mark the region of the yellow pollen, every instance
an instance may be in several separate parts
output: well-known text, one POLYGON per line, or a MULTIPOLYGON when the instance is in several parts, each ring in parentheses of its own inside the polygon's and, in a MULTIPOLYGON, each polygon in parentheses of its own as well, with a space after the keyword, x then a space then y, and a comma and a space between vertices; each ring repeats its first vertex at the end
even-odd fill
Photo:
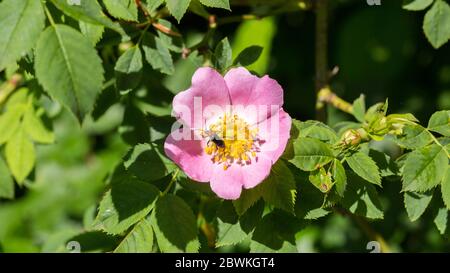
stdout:
POLYGON ((208 139, 207 145, 205 148, 205 153, 211 156, 211 160, 215 163, 219 164, 223 164, 223 169, 226 170, 233 164, 238 164, 242 166, 251 163, 252 159, 256 158, 257 154, 259 151, 259 140, 257 136, 258 131, 257 128, 253 128, 244 120, 237 115, 227 116, 229 115, 225 115, 219 119, 219 121, 209 126, 208 130, 204 131, 203 136, 208 139), (208 135, 204 133, 208 131, 208 135))

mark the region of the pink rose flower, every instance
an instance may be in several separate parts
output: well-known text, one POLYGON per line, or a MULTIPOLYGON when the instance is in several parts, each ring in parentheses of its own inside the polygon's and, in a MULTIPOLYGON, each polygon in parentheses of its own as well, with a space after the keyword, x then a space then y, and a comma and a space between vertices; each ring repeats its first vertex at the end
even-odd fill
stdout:
POLYGON ((200 182, 209 182, 212 190, 221 198, 234 200, 239 198, 242 188, 249 189, 258 185, 269 175, 272 166, 282 154, 290 137, 291 117, 282 109, 283 101, 283 89, 276 81, 266 76, 260 78, 249 73, 249 71, 242 67, 231 69, 224 77, 212 68, 204 67, 198 69, 193 76, 191 88, 176 95, 173 101, 173 113, 177 118, 182 127, 172 131, 165 141, 165 153, 172 160, 193 180, 200 182))

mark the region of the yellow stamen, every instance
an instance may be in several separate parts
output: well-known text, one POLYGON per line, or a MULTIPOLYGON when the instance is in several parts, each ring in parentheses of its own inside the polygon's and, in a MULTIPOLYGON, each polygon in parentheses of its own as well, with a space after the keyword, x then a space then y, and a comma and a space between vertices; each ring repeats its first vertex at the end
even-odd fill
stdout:
POLYGON ((209 126, 209 131, 216 135, 223 143, 223 147, 218 145, 215 141, 210 141, 208 145, 205 149, 206 154, 211 155, 212 162, 219 164, 223 164, 223 169, 226 170, 234 163, 241 165, 249 164, 252 158, 255 158, 257 154, 259 144, 257 138, 257 129, 253 128, 244 120, 237 115, 224 115, 219 121, 209 126))

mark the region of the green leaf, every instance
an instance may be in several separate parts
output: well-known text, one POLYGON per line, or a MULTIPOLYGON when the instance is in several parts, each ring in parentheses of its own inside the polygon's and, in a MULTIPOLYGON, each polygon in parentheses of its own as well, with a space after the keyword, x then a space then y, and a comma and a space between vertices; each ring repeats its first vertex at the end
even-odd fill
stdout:
POLYGON ((257 61, 247 67, 248 70, 254 71, 260 75, 265 74, 269 66, 271 54, 272 42, 277 30, 277 26, 274 17, 267 17, 260 20, 249 20, 242 22, 236 32, 234 40, 232 45, 233 57, 236 58, 237 54, 250 46, 259 46, 264 49, 257 61))
POLYGON ((395 124, 409 124, 411 125, 415 123, 419 123, 418 119, 412 114, 410 113, 406 113, 402 114, 391 114, 387 116, 387 120, 391 125, 391 126, 395 124))
POLYGON ((251 65, 256 62, 261 55, 264 49, 260 46, 249 46, 240 52, 238 56, 234 59, 233 65, 238 66, 247 66, 251 65))
POLYGON ((299 168, 305 171, 312 171, 328 163, 335 158, 330 146, 318 140, 308 138, 300 137, 293 142, 294 156, 293 158, 289 160, 292 163, 299 168))
POLYGON ((179 197, 169 194, 160 198, 157 203, 151 217, 151 223, 154 230, 160 251, 164 253, 185 252, 198 252, 199 244, 197 233, 197 226, 196 219, 190 207, 179 197))
POLYGON ((192 0, 190 3, 189 10, 190 12, 206 19, 209 18, 210 14, 205 7, 205 6, 200 3, 199 0, 192 0))
POLYGON ((26 109, 29 99, 29 89, 25 87, 22 87, 17 90, 10 96, 6 102, 6 107, 9 111, 10 108, 18 107, 22 107, 23 108, 18 108, 23 110, 26 109))
POLYGON ((350 212, 355 214, 361 216, 372 219, 382 219, 384 216, 383 212, 378 196, 378 194, 373 184, 368 183, 359 177, 354 174, 350 172, 348 175, 348 180, 351 182, 347 184, 347 190, 344 198, 340 201, 343 207, 347 208, 350 212))
POLYGON ((403 191, 414 191, 423 192, 433 188, 439 184, 443 178, 447 170, 448 163, 448 159, 443 148, 437 145, 432 145, 413 151, 406 159, 403 169, 403 191))
POLYGON ((241 227, 243 231, 249 234, 253 232, 256 226, 260 221, 262 218, 265 208, 265 203, 263 200, 259 200, 259 201, 247 210, 244 214, 239 217, 239 222, 241 227))
POLYGON ((138 17, 138 11, 137 6, 134 0, 103 0, 103 4, 104 3, 106 8, 111 15, 117 18, 126 20, 131 21, 137 21, 138 17))
POLYGON ((448 218, 448 210, 445 208, 440 208, 437 213, 435 217, 434 222, 440 233, 440 234, 444 234, 447 228, 448 218))
POLYGON ((120 57, 117 62, 115 66, 116 82, 117 90, 125 92, 130 91, 138 86, 142 77, 142 67, 143 69, 142 54, 140 49, 138 46, 134 46, 125 51, 120 57))
POLYGON ((316 220, 329 214, 330 212, 331 211, 321 208, 317 208, 309 211, 308 212, 304 217, 304 219, 309 220, 316 220))
POLYGON ((34 47, 39 36, 45 25, 45 14, 41 2, 34 0, 24 0, 20 1, 14 0, 5 0, 0 3, 0 71, 1 71, 11 64, 18 60, 34 47))
POLYGON ((101 25, 111 29, 122 35, 124 41, 130 39, 125 32, 118 23, 115 23, 112 21, 103 13, 102 8, 99 4, 97 0, 78 0, 80 1, 79 5, 74 5, 70 4, 68 0, 50 0, 56 7, 67 15, 77 20, 80 20, 89 23, 97 25, 101 25))
POLYGON ((276 210, 265 215, 256 227, 252 236, 252 240, 257 242, 263 245, 272 251, 281 251, 283 245, 286 241, 295 246, 295 234, 298 230, 302 228, 301 222, 295 218, 291 215, 278 210, 276 210))
POLYGON ((450 168, 448 165, 443 179, 441 183, 441 186, 442 198, 447 208, 450 210, 450 168))
POLYGON ((54 133, 50 130, 46 128, 43 122, 37 114, 32 107, 29 107, 25 113, 23 119, 23 127, 25 131, 32 140, 36 142, 48 144, 53 143, 55 139, 54 133))
MULTIPOLYGON (((169 35, 165 33, 158 29, 157 32, 158 36, 166 46, 169 50, 178 53, 182 53, 184 45, 183 42, 181 35, 169 35)), ((167 20, 162 19, 158 19, 158 23, 168 29, 174 33, 178 33, 179 34, 180 32, 176 27, 174 24, 167 20)))
POLYGON ((361 124, 359 122, 341 121, 343 122, 339 122, 334 125, 333 128, 337 133, 337 134, 341 136, 342 135, 347 131, 351 129, 352 129, 356 130, 361 128, 361 124))
POLYGON ((373 105, 367 110, 364 118, 369 124, 372 123, 377 120, 386 115, 388 107, 388 100, 387 100, 384 102, 377 103, 373 105))
POLYGON ((0 117, 0 145, 8 141, 13 135, 16 131, 20 124, 20 120, 22 116, 26 109, 27 108, 22 105, 16 105, 12 107, 9 107, 7 111, 2 115, 0 117))
POLYGON ((103 35, 104 31, 104 26, 100 25, 90 24, 92 23, 87 23, 83 21, 79 21, 79 26, 80 30, 94 46, 100 41, 103 35))
POLYGON ((287 211, 293 213, 294 209, 294 205, 296 196, 296 186, 294 178, 290 170, 282 160, 278 160, 273 166, 269 177, 260 184, 262 196, 265 201, 273 206, 287 211))
POLYGON ((149 0, 151 1, 147 1, 147 7, 150 12, 151 13, 155 12, 164 2, 164 0, 149 0))
POLYGON ((143 182, 136 179, 127 174, 117 174, 117 171, 113 179, 111 189, 105 195, 100 203, 98 214, 94 224, 95 228, 100 228, 110 234, 119 234, 125 231, 131 226, 145 217, 151 211, 154 206, 155 202, 159 195, 159 190, 154 186, 148 183, 143 182))
POLYGON ((137 108, 133 104, 128 104, 125 110, 123 121, 119 128, 119 132, 123 140, 130 145, 135 145, 139 143, 145 143, 150 141, 150 125, 144 113, 137 108))
POLYGON ((288 241, 284 241, 282 244, 281 248, 277 249, 278 250, 272 249, 272 248, 253 240, 250 243, 250 253, 297 253, 298 251, 297 246, 293 243, 288 241))
POLYGON ((71 28, 65 25, 57 25, 49 27, 44 31, 39 39, 36 51, 36 58, 35 62, 36 76, 45 89, 52 97, 71 110, 78 119, 82 121, 85 115, 92 110, 97 96, 102 91, 103 75, 104 71, 102 65, 101 60, 90 42, 82 34, 71 28))
POLYGON ((2 157, 0 157, 0 198, 13 199, 14 197, 14 182, 6 165, 2 157))
POLYGON ((353 103, 353 114, 356 119, 360 122, 364 122, 365 120, 366 107, 365 102, 365 97, 362 93, 359 98, 356 99, 353 103))
POLYGON ((450 136, 450 110, 442 110, 444 111, 439 111, 433 114, 430 119, 428 125, 428 129, 435 132, 439 133, 445 136, 450 136))
POLYGON ((153 181, 164 177, 176 169, 176 165, 170 160, 164 156, 163 152, 158 149, 155 144, 138 144, 127 155, 124 160, 124 164, 125 168, 133 174, 140 179, 144 181, 153 181))
POLYGON ((174 73, 174 66, 172 57, 168 48, 166 44, 161 38, 157 37, 150 33, 147 33, 144 37, 142 45, 145 55, 147 62, 156 70, 169 75, 174 73))
POLYGON ((331 144, 335 143, 338 139, 338 138, 334 130, 329 127, 323 123, 318 121, 313 120, 309 120, 304 122, 300 122, 295 125, 297 128, 299 132, 299 137, 307 137, 317 139, 321 141, 330 143, 331 144))
POLYGON ((350 157, 346 157, 346 161, 352 170, 361 177, 371 183, 381 186, 381 178, 378 167, 374 161, 367 155, 361 152, 355 152, 350 157))
POLYGON ((319 218, 330 213, 321 207, 324 203, 324 194, 322 193, 308 181, 308 177, 309 173, 300 170, 292 166, 291 170, 297 183, 297 199, 295 203, 295 214, 297 218, 304 219, 315 219, 319 218))
POLYGON ((114 253, 148 253, 152 251, 153 245, 153 230, 149 221, 144 218, 133 227, 133 228, 126 236, 117 247, 114 251, 114 253))
POLYGON ((218 231, 216 245, 217 247, 229 245, 234 245, 239 243, 248 237, 248 232, 244 231, 239 222, 239 217, 236 213, 232 203, 228 201, 224 201, 219 209, 217 213, 217 223, 218 231))
POLYGON ((262 196, 262 191, 261 193, 260 187, 255 187, 255 188, 243 190, 239 199, 233 201, 233 204, 238 215, 242 215, 251 207, 258 201, 259 201, 262 196))
POLYGON ((69 242, 73 241, 79 243, 82 252, 107 252, 112 251, 119 241, 116 236, 109 235, 101 231, 87 231, 68 239, 65 245, 69 242))
POLYGON ((221 8, 226 9, 231 11, 230 6, 229 0, 200 0, 200 2, 204 5, 208 7, 221 8))
POLYGON ((411 221, 416 221, 424 212, 428 206, 433 196, 433 191, 429 191, 424 193, 410 192, 405 192, 404 196, 404 200, 405 206, 408 216, 409 217, 411 221))
POLYGON ((408 3, 403 5, 403 9, 413 11, 417 11, 426 9, 426 8, 432 4, 434 0, 410 0, 408 3))
POLYGON ((399 136, 395 139, 396 143, 401 146, 410 149, 415 149, 423 147, 430 143, 432 139, 429 133, 426 129, 419 125, 406 125, 403 129, 403 134, 399 136))
POLYGON ((450 38, 450 7, 445 1, 439 0, 435 0, 435 2, 431 8, 426 13, 424 18, 423 27, 425 34, 427 38, 434 48, 438 48, 445 44, 450 38))
POLYGON ((180 22, 190 4, 190 0, 165 0, 170 13, 172 15, 176 18, 178 22, 180 22))
POLYGON ((378 167, 379 167, 380 173, 382 177, 394 176, 398 176, 399 174, 399 168, 395 161, 388 155, 382 152, 373 149, 369 149, 369 157, 373 159, 378 167))
POLYGON ((332 187, 332 182, 331 173, 329 173, 322 167, 320 167, 320 168, 311 172, 309 176, 309 181, 317 188, 321 191, 321 192, 326 193, 330 191, 332 187))
POLYGON ((35 152, 34 145, 28 137, 23 129, 20 127, 6 144, 5 153, 6 160, 10 169, 12 174, 18 183, 21 184, 30 173, 33 169, 35 162, 36 157, 35 152))
POLYGON ((333 169, 333 179, 336 186, 336 190, 339 196, 343 197, 346 188, 347 180, 346 173, 344 168, 341 162, 337 159, 334 160, 333 169))
POLYGON ((220 41, 218 45, 216 46, 214 55, 215 59, 215 63, 214 65, 218 70, 223 72, 227 70, 227 68, 231 66, 232 64, 232 54, 231 47, 229 43, 228 38, 225 37, 224 39, 220 41))

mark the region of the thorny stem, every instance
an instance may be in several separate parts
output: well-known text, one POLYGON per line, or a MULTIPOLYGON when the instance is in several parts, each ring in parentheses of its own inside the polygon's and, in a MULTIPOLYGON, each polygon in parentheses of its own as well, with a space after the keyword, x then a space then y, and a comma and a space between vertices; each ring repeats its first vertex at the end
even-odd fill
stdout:
POLYGON ((2 105, 7 99, 12 92, 21 84, 23 77, 19 74, 16 74, 12 75, 11 79, 6 82, 0 86, 0 105, 2 105))
MULTIPOLYGON (((319 101, 319 97, 318 96, 320 91, 327 86, 328 78, 328 64, 327 60, 328 56, 327 52, 328 44, 328 0, 316 0, 316 18, 315 41, 315 71, 316 75, 315 84, 315 89, 317 97, 316 100, 319 101)), ((326 121, 326 109, 323 104, 316 103, 316 116, 317 120, 322 121, 326 121)))
POLYGON ((380 249, 382 253, 387 253, 391 252, 391 250, 388 244, 382 235, 375 231, 370 225, 365 218, 356 215, 352 213, 345 209, 336 207, 335 206, 334 210, 340 214, 352 218, 360 227, 364 232, 369 239, 372 240, 377 241, 380 245, 381 249, 380 249))

